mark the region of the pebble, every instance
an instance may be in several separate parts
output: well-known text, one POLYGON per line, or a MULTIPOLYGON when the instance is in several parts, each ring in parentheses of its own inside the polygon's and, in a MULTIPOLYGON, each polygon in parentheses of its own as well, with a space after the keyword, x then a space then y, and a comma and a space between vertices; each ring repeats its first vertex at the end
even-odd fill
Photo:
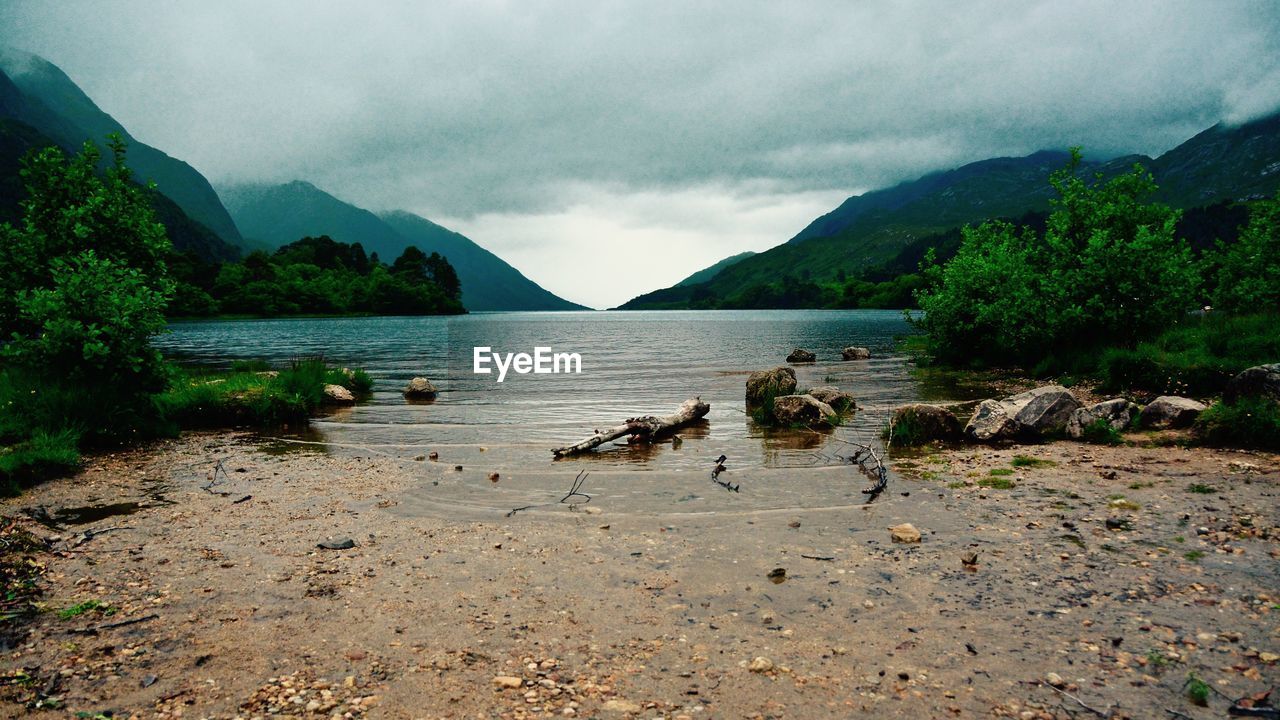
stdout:
POLYGON ((910 523, 903 523, 903 524, 892 526, 888 528, 891 534, 891 538, 894 543, 901 543, 905 544, 920 543, 922 538, 920 531, 915 526, 910 523))
POLYGON ((1045 677, 1045 681, 1051 686, 1060 688, 1064 686, 1065 682, 1061 676, 1054 672, 1048 672, 1045 677))
POLYGON ((495 686, 501 689, 517 689, 522 686, 522 682, 521 678, 513 676, 495 676, 492 681, 495 686))
POLYGON ((753 673, 766 673, 774 669, 774 663, 769 659, 763 656, 756 656, 748 665, 748 670, 753 673))

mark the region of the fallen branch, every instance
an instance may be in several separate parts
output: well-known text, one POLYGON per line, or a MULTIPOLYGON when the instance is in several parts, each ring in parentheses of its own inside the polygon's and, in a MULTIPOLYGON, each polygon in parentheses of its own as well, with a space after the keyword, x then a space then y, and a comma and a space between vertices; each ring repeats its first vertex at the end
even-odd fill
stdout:
POLYGON ((588 504, 593 496, 581 491, 582 487, 590 473, 582 469, 575 478, 568 492, 556 503, 546 503, 517 507, 506 513, 505 517, 511 517, 522 511, 559 504, 568 504, 572 512, 580 505, 588 504), (585 498, 585 500, 570 502, 572 498, 585 498))
POLYGON ((832 556, 821 556, 815 555, 801 554, 802 558, 814 560, 819 561, 834 561, 836 557, 832 556))
POLYGON ((628 435, 628 442, 647 441, 673 431, 682 426, 700 419, 710 411, 709 404, 702 402, 698 396, 684 402, 674 414, 665 417, 649 416, 630 418, 620 425, 605 431, 597 430, 595 434, 577 443, 564 447, 552 449, 553 454, 558 458, 588 451, 617 438, 628 435))
POLYGON ((1083 709, 1103 718, 1111 718, 1111 707, 1104 712, 1090 706, 1085 703, 1078 697, 1058 688, 1046 683, 1041 683, 1045 686, 1060 694, 1064 697, 1074 701, 1083 709))
POLYGON ((70 546, 74 548, 78 547, 100 535, 119 530, 130 530, 134 528, 123 526, 114 526, 105 528, 88 530, 76 536, 74 541, 70 546))

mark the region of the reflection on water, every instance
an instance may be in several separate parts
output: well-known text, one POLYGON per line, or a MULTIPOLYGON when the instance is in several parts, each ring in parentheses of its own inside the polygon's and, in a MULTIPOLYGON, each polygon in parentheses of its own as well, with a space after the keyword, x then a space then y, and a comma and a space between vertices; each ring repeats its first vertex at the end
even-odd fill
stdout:
MULTIPOLYGON (((788 472, 774 479, 761 471, 801 469, 840 464, 849 450, 840 440, 874 441, 893 407, 922 397, 895 340, 911 330, 898 311, 676 311, 666 312, 484 313, 459 317, 300 319, 175 324, 159 344, 172 356, 198 362, 229 364, 236 359, 264 359, 276 366, 298 356, 320 355, 337 364, 364 368, 376 382, 371 398, 356 407, 335 409, 314 420, 301 439, 328 445, 297 445, 302 452, 324 446, 333 453, 374 453, 410 459, 428 450, 440 451, 439 468, 463 464, 464 472, 446 474, 430 487, 435 496, 452 491, 453 501, 494 507, 527 505, 539 493, 553 503, 580 467, 592 470, 592 482, 609 483, 605 492, 665 498, 666 505, 689 494, 688 489, 647 487, 634 473, 655 478, 670 473, 708 473, 721 453, 746 494, 756 479, 774 490, 769 507, 800 506, 824 481, 809 476, 806 490, 793 485, 803 474, 788 472), (794 366, 800 388, 832 384, 855 395, 859 408, 842 426, 825 432, 761 428, 747 416, 743 398, 746 373, 780 365, 795 346, 815 351, 819 362, 794 366), (622 439, 587 456, 555 462, 549 448, 573 442, 638 414, 666 415, 695 394, 712 405, 705 422, 680 430, 681 443, 627 445, 622 439), (536 346, 582 355, 581 374, 507 375, 505 382, 472 371, 473 347, 488 346, 495 352, 532 352, 536 346), (441 391, 433 403, 408 403, 400 392, 410 377, 427 376, 441 391), (869 347, 871 360, 842 362, 840 349, 851 345, 869 347), (491 487, 481 470, 500 469, 503 481, 491 487)), ((860 481, 834 478, 824 494, 826 504, 860 503, 860 481)), ((686 501, 682 505, 758 505, 755 499, 730 499, 709 480, 698 496, 715 500, 686 501)), ((264 445, 270 451, 285 451, 283 443, 264 445)))

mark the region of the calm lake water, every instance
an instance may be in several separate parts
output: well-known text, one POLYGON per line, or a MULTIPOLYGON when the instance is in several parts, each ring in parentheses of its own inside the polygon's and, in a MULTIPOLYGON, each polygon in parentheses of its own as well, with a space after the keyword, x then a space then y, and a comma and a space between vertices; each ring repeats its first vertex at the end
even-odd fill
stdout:
MULTIPOLYGON (((873 441, 894 406, 920 398, 920 391, 894 341, 912 330, 898 311, 777 311, 486 313, 455 317, 399 317, 225 321, 175 324, 159 343, 173 358, 224 365, 236 359, 264 359, 279 366, 296 357, 322 355, 332 363, 366 369, 377 383, 372 398, 353 408, 343 408, 313 422, 306 439, 323 443, 326 451, 388 454, 409 459, 428 448, 440 452, 439 468, 458 462, 502 470, 504 476, 547 476, 547 493, 565 484, 566 463, 598 473, 673 472, 708 471, 722 452, 735 473, 838 466, 853 449, 843 440, 873 441), (744 390, 747 373, 784 364, 786 355, 797 346, 817 353, 818 363, 795 366, 800 388, 831 384, 855 395, 860 410, 845 425, 828 432, 768 429, 757 426, 745 413, 744 390), (554 461, 549 449, 573 442, 634 415, 672 413, 684 399, 697 395, 712 406, 704 424, 682 431, 682 447, 610 445, 570 461, 554 461), (472 352, 477 345, 503 352, 532 352, 537 345, 582 355, 581 374, 507 375, 505 381, 472 372, 472 352), (442 391, 431 404, 408 404, 399 392, 412 376, 428 376, 442 391), (870 348, 872 360, 842 362, 839 350, 851 345, 870 348)), ((862 481, 841 477, 839 497, 810 498, 826 504, 857 500, 862 481)))

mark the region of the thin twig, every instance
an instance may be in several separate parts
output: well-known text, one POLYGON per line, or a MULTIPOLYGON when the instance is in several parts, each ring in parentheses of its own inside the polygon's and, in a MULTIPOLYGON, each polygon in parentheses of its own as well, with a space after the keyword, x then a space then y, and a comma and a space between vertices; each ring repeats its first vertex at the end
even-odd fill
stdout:
POLYGON ((1083 702, 1080 698, 1049 684, 1041 683, 1065 697, 1074 701, 1084 709, 1100 717, 1105 718, 1111 717, 1111 708, 1104 712, 1090 706, 1083 702))

